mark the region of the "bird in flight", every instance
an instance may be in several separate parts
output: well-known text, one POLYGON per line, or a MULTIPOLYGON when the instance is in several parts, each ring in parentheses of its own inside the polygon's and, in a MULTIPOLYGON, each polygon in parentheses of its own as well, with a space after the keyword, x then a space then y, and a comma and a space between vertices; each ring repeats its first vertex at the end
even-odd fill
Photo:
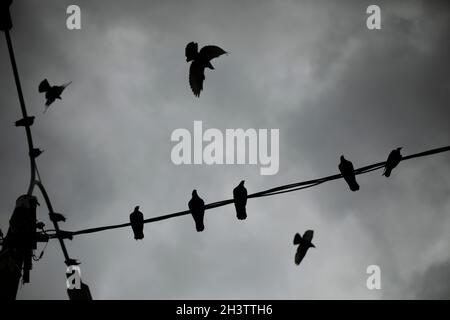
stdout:
POLYGON ((41 93, 45 92, 45 96, 46 100, 44 113, 46 112, 48 108, 56 99, 60 99, 61 101, 61 95, 65 88, 71 84, 71 81, 60 86, 50 86, 50 85, 47 79, 44 79, 39 85, 39 92, 41 93))
POLYGON ((234 187, 233 194, 234 202, 236 211, 236 215, 239 220, 245 220, 247 216, 246 212, 247 196, 247 190, 244 185, 245 181, 243 179, 235 189, 234 187))
POLYGON ((303 238, 300 234, 296 233, 294 237, 293 243, 294 245, 298 245, 297 250, 295 256, 295 265, 299 265, 305 256, 309 248, 315 248, 315 246, 312 242, 312 240, 314 232, 313 230, 308 230, 303 234, 303 238))
POLYGON ((206 67, 214 71, 214 68, 211 63, 211 60, 220 56, 228 53, 218 46, 210 45, 205 46, 198 52, 198 44, 194 42, 189 42, 185 48, 186 62, 192 61, 189 72, 189 83, 192 90, 195 96, 199 98, 200 93, 203 89, 203 83, 205 79, 204 71, 206 67))
POLYGON ((338 167, 345 180, 349 186, 351 191, 358 191, 360 187, 359 186, 357 182, 355 177, 354 168, 352 162, 349 161, 345 159, 343 155, 341 155, 340 162, 339 166, 338 167))
POLYGON ((205 206, 204 202, 198 195, 196 190, 193 190, 192 195, 192 197, 188 204, 189 210, 190 210, 195 222, 197 232, 200 232, 204 230, 204 218, 205 206))
POLYGON ((144 227, 144 218, 143 213, 139 211, 140 206, 136 206, 133 211, 130 215, 130 221, 134 235, 135 240, 142 240, 144 237, 143 229, 144 227))
POLYGON ((402 146, 391 151, 386 162, 385 169, 382 175, 386 176, 384 177, 389 177, 393 169, 401 162, 402 158, 402 156, 400 152, 402 148, 402 146))

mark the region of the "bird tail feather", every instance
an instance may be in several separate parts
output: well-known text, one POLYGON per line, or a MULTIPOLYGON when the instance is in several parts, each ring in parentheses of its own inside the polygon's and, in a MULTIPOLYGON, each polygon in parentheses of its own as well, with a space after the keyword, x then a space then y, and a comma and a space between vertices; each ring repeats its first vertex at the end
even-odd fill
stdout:
POLYGON ((236 206, 236 215, 239 220, 245 220, 247 217, 246 209, 245 206, 236 206))

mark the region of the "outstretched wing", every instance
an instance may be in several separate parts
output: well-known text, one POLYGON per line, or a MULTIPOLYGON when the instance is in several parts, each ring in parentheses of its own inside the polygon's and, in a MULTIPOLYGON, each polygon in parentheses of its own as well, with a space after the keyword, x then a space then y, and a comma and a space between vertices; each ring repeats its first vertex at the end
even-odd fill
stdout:
POLYGON ((200 51, 200 55, 201 55, 208 60, 210 60, 218 57, 224 54, 227 54, 227 52, 220 48, 220 47, 212 45, 207 45, 209 46, 204 46, 200 51))
POLYGON ((72 82, 71 80, 70 82, 68 82, 62 85, 61 87, 64 89, 69 86, 72 82))
POLYGON ((185 53, 187 60, 187 62, 194 60, 198 52, 198 44, 194 42, 189 42, 191 43, 188 43, 185 49, 185 53))
POLYGON ((307 247, 302 246, 300 245, 297 249, 295 256, 295 264, 298 265, 299 265, 301 261, 302 261, 305 256, 307 251, 307 247))
POLYGON ((304 234, 302 238, 307 241, 311 242, 313 238, 313 235, 314 231, 312 230, 307 230, 304 234))
POLYGON ((193 61, 190 67, 189 76, 189 83, 192 90, 195 96, 198 97, 200 96, 200 93, 203 89, 203 81, 205 80, 204 71, 204 67, 197 61, 193 61))
POLYGON ((293 244, 296 245, 300 244, 301 240, 301 238, 300 234, 296 233, 294 237, 293 244))
POLYGON ((40 83, 38 88, 39 92, 45 92, 49 90, 50 88, 50 87, 49 83, 47 79, 45 79, 40 83))

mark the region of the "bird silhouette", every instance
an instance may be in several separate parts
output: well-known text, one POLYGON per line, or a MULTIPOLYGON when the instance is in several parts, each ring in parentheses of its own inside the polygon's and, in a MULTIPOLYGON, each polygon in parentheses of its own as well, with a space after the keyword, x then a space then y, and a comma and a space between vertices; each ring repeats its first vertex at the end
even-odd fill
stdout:
POLYGON ((189 83, 192 90, 195 96, 199 98, 200 93, 203 89, 203 83, 205 79, 204 71, 206 67, 214 71, 214 68, 211 63, 211 60, 220 56, 228 53, 217 46, 211 45, 205 46, 198 52, 198 44, 194 42, 189 42, 185 48, 186 62, 192 61, 189 72, 189 83))
POLYGON ((134 235, 135 240, 140 240, 144 238, 143 227, 144 229, 144 217, 143 213, 139 211, 140 206, 136 206, 133 211, 130 215, 130 221, 134 235))
POLYGON ((312 240, 314 232, 313 230, 308 230, 303 234, 303 238, 300 234, 297 233, 295 234, 293 243, 294 245, 298 245, 297 250, 295 256, 295 265, 299 265, 305 256, 309 248, 315 248, 315 246, 312 242, 312 240))
POLYGON ((65 222, 66 220, 66 219, 63 214, 57 213, 50 213, 49 216, 50 216, 50 220, 52 220, 54 222, 65 222))
POLYGON ((69 266, 76 266, 82 264, 76 259, 68 258, 70 259, 65 260, 66 265, 69 266))
POLYGON ((192 197, 188 204, 189 209, 194 219, 197 232, 200 232, 204 230, 204 216, 205 208, 204 202, 198 195, 196 190, 193 190, 192 195, 192 197))
POLYGON ((390 175, 393 169, 401 162, 402 158, 402 156, 400 152, 402 148, 402 146, 391 151, 388 157, 386 162, 385 169, 382 175, 384 175, 386 177, 390 177, 390 175))
POLYGON ((44 229, 45 225, 45 223, 43 222, 38 221, 40 222, 36 222, 36 228, 41 230, 44 229))
POLYGON ((233 195, 236 212, 236 215, 239 220, 245 220, 247 216, 246 212, 247 196, 247 190, 244 185, 245 181, 243 179, 239 184, 238 186, 233 189, 233 195))
POLYGON ((44 79, 39 85, 39 92, 41 93, 45 92, 45 96, 46 100, 44 112, 45 113, 50 105, 57 99, 58 99, 62 100, 61 95, 65 88, 71 84, 71 81, 60 86, 50 86, 50 85, 47 79, 44 79))
POLYGON ((15 126, 19 127, 20 126, 29 126, 33 125, 35 117, 33 116, 28 116, 26 117, 16 121, 15 124, 15 126))
POLYGON ((345 180, 349 186, 351 191, 358 191, 360 187, 359 186, 357 182, 355 177, 354 168, 352 162, 349 161, 345 159, 343 155, 341 155, 340 160, 339 169, 345 180))
POLYGON ((36 158, 40 156, 44 151, 38 148, 33 148, 33 149, 29 151, 29 155, 34 158, 36 158))

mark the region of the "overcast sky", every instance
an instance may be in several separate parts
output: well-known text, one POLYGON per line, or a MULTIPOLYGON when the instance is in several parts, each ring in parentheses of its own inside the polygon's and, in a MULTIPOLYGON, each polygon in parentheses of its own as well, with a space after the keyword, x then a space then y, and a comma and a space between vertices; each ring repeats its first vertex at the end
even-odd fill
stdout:
MULTIPOLYGON (((450 4, 446 1, 224 1, 117 1, 16 0, 11 8, 14 25, 11 33, 28 111, 37 118, 32 129, 36 146, 46 150, 38 159, 40 173, 56 210, 66 215, 65 231, 125 222, 136 204, 147 218, 186 209, 194 187, 206 203, 231 198, 233 189, 243 178, 250 193, 273 186, 335 174, 341 153, 358 167, 385 160, 392 149, 402 146, 404 155, 450 144, 450 4), (280 167, 277 175, 261 177, 258 165, 174 165, 171 160, 171 133, 178 128, 193 130, 193 120, 202 120, 204 128, 280 129, 280 167), (189 41, 220 46, 231 53, 213 61, 216 71, 207 70, 203 93, 198 99, 190 92, 184 49, 189 41), (56 84, 74 81, 44 115, 44 97, 36 90, 43 77, 56 84), (372 3, 381 6, 382 30, 371 31, 366 28, 366 7, 372 3), (66 7, 72 3, 81 7, 82 30, 69 31, 66 27, 66 7)), ((79 236, 67 244, 71 257, 80 259, 83 280, 89 285, 94 299, 369 299, 450 298, 450 158, 448 153, 401 163, 388 180, 378 171, 358 177, 361 190, 353 194, 342 179, 307 190, 248 202, 248 220, 237 221, 232 205, 206 212, 204 233, 197 233, 190 215, 146 225, 144 241, 135 242, 130 228, 79 236), (300 266, 294 265, 293 235, 312 228, 317 249, 310 250, 300 266), (373 264, 381 266, 382 290, 366 289, 366 267, 373 264)), ((0 177, 0 227, 5 232, 17 197, 27 191, 29 172, 25 132, 12 126, 21 115, 5 40, 0 40, 0 177)), ((57 242, 49 242, 42 260, 34 264, 30 283, 20 287, 18 299, 66 299, 64 258, 57 242)), ((40 206, 37 216, 51 228, 45 206, 40 206)))

